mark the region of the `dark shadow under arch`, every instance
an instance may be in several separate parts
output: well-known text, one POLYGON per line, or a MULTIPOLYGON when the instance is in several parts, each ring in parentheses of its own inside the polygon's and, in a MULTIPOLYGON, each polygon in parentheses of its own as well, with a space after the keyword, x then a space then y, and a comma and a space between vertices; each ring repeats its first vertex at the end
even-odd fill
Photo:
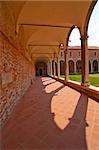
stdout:
POLYGON ((40 61, 35 64, 36 76, 47 76, 47 64, 44 62, 40 61))
POLYGON ((91 63, 89 59, 89 73, 91 73, 91 63))

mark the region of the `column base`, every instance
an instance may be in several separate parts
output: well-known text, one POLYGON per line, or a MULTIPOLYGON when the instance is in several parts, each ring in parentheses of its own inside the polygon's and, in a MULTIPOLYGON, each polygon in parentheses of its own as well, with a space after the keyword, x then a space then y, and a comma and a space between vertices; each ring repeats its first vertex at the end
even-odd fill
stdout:
POLYGON ((60 76, 57 77, 60 78, 60 76))
POLYGON ((83 83, 80 84, 85 87, 89 87, 90 86, 90 82, 88 81, 87 81, 83 83))
POLYGON ((65 76, 65 79, 66 81, 69 80, 69 79, 70 78, 65 76))

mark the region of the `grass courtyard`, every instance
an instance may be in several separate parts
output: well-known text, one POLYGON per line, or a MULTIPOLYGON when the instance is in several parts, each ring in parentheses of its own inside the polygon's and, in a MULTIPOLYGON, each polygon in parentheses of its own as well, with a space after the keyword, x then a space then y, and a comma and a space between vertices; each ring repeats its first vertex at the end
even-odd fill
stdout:
MULTIPOLYGON (((90 84, 94 86, 99 87, 99 73, 95 73, 97 74, 90 74, 89 77, 90 84)), ((81 75, 79 74, 75 74, 73 75, 69 75, 69 79, 74 81, 81 82, 81 75)), ((64 75, 61 76, 64 77, 64 75)))

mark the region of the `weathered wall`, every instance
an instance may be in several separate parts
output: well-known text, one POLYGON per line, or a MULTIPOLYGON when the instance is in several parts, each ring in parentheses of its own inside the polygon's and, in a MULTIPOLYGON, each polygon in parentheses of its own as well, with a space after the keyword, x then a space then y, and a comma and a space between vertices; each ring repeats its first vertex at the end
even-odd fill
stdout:
POLYGON ((34 66, 25 56, 25 49, 23 48, 24 44, 24 38, 23 40, 24 34, 24 30, 20 30, 20 33, 16 35, 15 28, 16 27, 14 15, 12 10, 8 9, 8 7, 6 4, 6 2, 0 2, 0 124, 2 124, 3 125, 7 120, 10 114, 18 100, 22 97, 31 84, 35 77, 35 73, 34 66), (22 34, 22 38, 21 36, 22 34))
POLYGON ((35 74, 33 65, 16 49, 12 46, 2 34, 0 34, 0 46, 1 56, 0 63, 1 83, 1 92, 0 109, 1 112, 0 116, 2 123, 7 119, 10 113, 13 108, 13 107, 16 103, 22 96, 29 87, 31 84, 31 80, 35 79, 34 78, 34 74, 35 74))

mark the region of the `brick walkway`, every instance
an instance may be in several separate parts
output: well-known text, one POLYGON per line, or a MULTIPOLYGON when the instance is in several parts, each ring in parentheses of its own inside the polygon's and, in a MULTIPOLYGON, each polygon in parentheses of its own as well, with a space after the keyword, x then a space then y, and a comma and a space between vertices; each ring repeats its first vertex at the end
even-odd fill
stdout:
POLYGON ((99 104, 86 96, 56 81, 50 78, 44 77, 42 78, 37 78, 34 85, 33 84, 24 96, 19 102, 13 112, 9 120, 2 130, 2 150, 42 150, 95 150, 99 150, 99 104))

